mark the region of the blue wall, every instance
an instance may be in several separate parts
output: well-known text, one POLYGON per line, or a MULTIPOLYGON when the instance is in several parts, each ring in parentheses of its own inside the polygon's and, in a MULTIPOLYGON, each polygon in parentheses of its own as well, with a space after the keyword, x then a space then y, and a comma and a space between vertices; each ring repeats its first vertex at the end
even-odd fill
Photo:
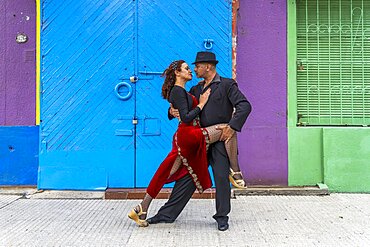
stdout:
POLYGON ((0 127, 0 185, 36 185, 37 183, 38 157, 39 127, 37 126, 11 126, 7 127, 0 127))

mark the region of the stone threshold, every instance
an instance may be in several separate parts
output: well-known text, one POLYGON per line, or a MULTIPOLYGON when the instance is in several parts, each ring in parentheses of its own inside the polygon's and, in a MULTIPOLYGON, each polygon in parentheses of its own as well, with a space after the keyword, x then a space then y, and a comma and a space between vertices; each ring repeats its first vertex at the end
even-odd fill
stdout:
MULTIPOLYGON (((316 186, 285 187, 269 186, 250 186, 246 189, 242 189, 232 188, 231 196, 234 198, 237 196, 248 196, 271 195, 284 195, 319 196, 328 195, 330 194, 328 188, 325 184, 319 184, 316 186)), ((143 199, 145 194, 146 189, 114 188, 116 189, 107 189, 105 192, 104 199, 143 199)), ((213 188, 207 190, 201 194, 197 191, 193 194, 192 199, 215 199, 215 189, 213 188)), ((168 199, 171 193, 172 189, 162 189, 156 198, 157 199, 168 199)))
POLYGON ((246 195, 244 196, 273 195, 280 195, 295 196, 293 195, 302 196, 321 196, 330 195, 329 188, 324 184, 318 184, 315 186, 289 186, 285 187, 271 186, 251 186, 246 189, 242 189, 232 188, 233 196, 239 196, 246 195))
MULTIPOLYGON (((122 188, 123 189, 118 188, 116 189, 106 189, 104 199, 143 199, 146 192, 146 188, 140 189, 134 189, 126 188, 128 189, 122 188)), ((197 191, 193 194, 192 198, 195 199, 211 199, 215 198, 215 189, 212 188, 207 190, 203 193, 201 194, 197 191)), ((172 189, 162 189, 157 196, 156 199, 168 199, 172 191, 172 189)))

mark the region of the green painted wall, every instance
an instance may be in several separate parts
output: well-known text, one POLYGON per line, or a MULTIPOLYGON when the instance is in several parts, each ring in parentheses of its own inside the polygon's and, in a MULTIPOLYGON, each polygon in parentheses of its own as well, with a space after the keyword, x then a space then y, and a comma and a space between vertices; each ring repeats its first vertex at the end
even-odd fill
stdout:
POLYGON ((323 161, 324 173, 324 183, 327 184, 331 191, 350 192, 370 192, 370 129, 366 127, 364 128, 323 128, 323 143, 324 157, 323 161))
POLYGON ((288 173, 289 171, 288 182, 289 186, 297 186, 314 185, 318 183, 324 183, 329 187, 330 191, 337 192, 370 192, 370 129, 366 127, 362 128, 340 127, 293 127, 288 129, 289 133, 289 162, 288 173))
POLYGON ((324 183, 328 186, 330 191, 337 192, 370 192, 370 127, 297 127, 297 113, 296 104, 297 100, 296 89, 296 25, 296 0, 288 0, 288 43, 287 47, 288 65, 288 173, 288 184, 291 186, 297 186, 314 185, 318 183, 324 183))
POLYGON ((288 129, 290 137, 288 146, 289 150, 288 182, 290 186, 316 185, 318 183, 323 183, 324 178, 323 171, 323 159, 322 136, 322 128, 301 128, 293 127, 288 129))

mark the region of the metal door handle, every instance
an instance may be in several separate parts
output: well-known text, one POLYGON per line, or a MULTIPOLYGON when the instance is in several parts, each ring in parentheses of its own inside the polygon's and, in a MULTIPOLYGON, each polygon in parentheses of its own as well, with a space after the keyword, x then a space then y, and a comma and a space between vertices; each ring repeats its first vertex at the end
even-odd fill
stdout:
POLYGON ((205 49, 209 50, 212 49, 214 41, 212 40, 214 39, 204 39, 204 45, 205 49))
POLYGON ((132 95, 132 87, 129 83, 125 82, 122 82, 118 83, 115 87, 115 93, 118 98, 122 100, 126 100, 130 98, 132 95), (119 91, 121 87, 127 87, 128 89, 128 93, 125 95, 121 95, 119 91))

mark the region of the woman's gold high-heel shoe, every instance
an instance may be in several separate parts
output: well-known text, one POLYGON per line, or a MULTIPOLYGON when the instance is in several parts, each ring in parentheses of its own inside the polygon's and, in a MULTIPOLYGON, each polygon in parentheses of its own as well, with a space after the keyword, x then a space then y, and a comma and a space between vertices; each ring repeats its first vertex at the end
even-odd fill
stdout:
POLYGON ((234 172, 231 167, 230 170, 229 179, 233 186, 237 188, 244 189, 248 188, 247 187, 245 184, 245 181, 244 181, 242 173, 240 171, 238 172, 234 172), (241 179, 235 179, 234 176, 235 175, 237 174, 239 175, 243 178, 241 179))
POLYGON ((139 204, 140 211, 138 213, 135 208, 130 211, 128 215, 129 218, 136 222, 138 226, 143 227, 147 227, 149 225, 147 221, 145 220, 140 219, 140 217, 139 216, 147 214, 147 212, 143 212, 141 204, 139 204))

